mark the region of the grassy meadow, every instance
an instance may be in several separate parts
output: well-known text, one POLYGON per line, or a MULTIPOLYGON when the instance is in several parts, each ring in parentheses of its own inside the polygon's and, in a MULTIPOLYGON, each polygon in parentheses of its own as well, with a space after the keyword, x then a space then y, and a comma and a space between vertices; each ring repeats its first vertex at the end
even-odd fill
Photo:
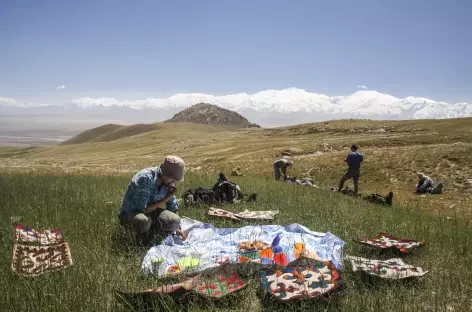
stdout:
MULTIPOLYGON (((0 305, 3 311, 145 311, 153 308, 157 311, 252 311, 287 310, 286 306, 262 305, 257 295, 258 283, 257 276, 253 276, 249 287, 223 303, 195 302, 179 305, 166 301, 156 300, 144 305, 128 305, 114 295, 114 290, 136 290, 155 286, 164 281, 141 277, 139 271, 141 261, 147 249, 134 246, 118 225, 117 210, 130 176, 4 176, 0 178, 1 223, 0 246, 3 251, 0 257, 0 305), (29 279, 16 276, 11 270, 12 234, 10 216, 19 216, 23 224, 38 228, 61 227, 70 246, 74 265, 62 271, 29 279)), ((249 209, 265 210, 280 209, 276 224, 300 223, 316 231, 329 231, 346 241, 345 254, 372 257, 378 256, 370 250, 355 243, 353 239, 388 231, 407 238, 425 239, 426 244, 419 254, 405 257, 406 263, 419 266, 431 272, 415 283, 387 282, 367 283, 350 270, 350 264, 345 262, 343 275, 345 289, 323 301, 288 306, 291 310, 336 311, 469 311, 472 307, 472 228, 457 219, 418 210, 415 205, 383 207, 365 203, 361 200, 322 190, 287 184, 260 177, 234 177, 244 192, 256 192, 260 195, 256 205, 245 203, 226 207, 234 211, 249 209)), ((221 227, 236 227, 255 223, 247 222, 238 223, 207 217, 203 208, 181 208, 181 215, 212 223, 221 227)), ((198 185, 211 186, 217 176, 189 174, 179 190, 198 185)))
MULTIPOLYGON (((472 311, 472 186, 468 182, 472 177, 472 118, 444 120, 384 121, 354 120, 334 121, 271 129, 239 129, 208 125, 163 123, 125 127, 107 126, 85 132, 67 144, 21 148, 15 147, 0 147, 0 264, 0 311, 145 311, 153 308, 157 311, 263 311, 284 310, 347 311, 472 311), (430 272, 415 283, 393 282, 367 283, 351 271, 349 263, 345 262, 343 273, 345 289, 321 302, 284 306, 277 306, 261 303, 257 294, 259 286, 257 276, 249 276, 251 283, 243 292, 218 304, 211 302, 192 302, 178 306, 169 301, 155 300, 148 306, 127 304, 114 295, 114 290, 135 290, 153 287, 165 281, 141 277, 138 271, 147 248, 137 247, 118 225, 117 210, 129 180, 136 171, 159 163, 166 154, 180 155, 186 162, 187 172, 185 182, 179 186, 179 193, 189 187, 212 186, 221 170, 228 175, 235 166, 242 166, 245 177, 230 178, 240 184, 244 193, 258 192, 257 205, 244 203, 227 207, 228 210, 280 210, 275 224, 300 223, 315 231, 332 233, 346 241, 345 254, 375 258, 380 256, 352 241, 357 238, 375 235, 379 232, 391 232, 402 237, 426 240, 426 245, 419 254, 405 256, 406 263, 422 267, 430 272), (11 216, 20 217, 21 224, 37 228, 60 227, 70 245, 74 265, 62 271, 29 279, 16 276, 11 270, 12 246, 11 216), (391 190, 395 194, 393 207, 381 207, 329 191, 329 187, 336 186, 345 169, 344 159, 352 142, 358 143, 365 156, 360 185, 360 192, 386 194, 391 190), (272 164, 283 151, 289 152, 295 164, 288 172, 293 176, 313 178, 320 189, 309 188, 272 181, 272 164), (413 194, 417 171, 447 182, 442 195, 422 196, 413 194)), ((181 215, 211 223, 219 227, 237 227, 258 223, 229 221, 207 217, 204 208, 181 208, 181 215)))
POLYGON ((270 129, 235 129, 231 127, 185 123, 157 123, 152 126, 138 125, 125 127, 105 126, 87 131, 68 141, 84 143, 22 148, 0 147, 0 174, 5 175, 33 174, 38 175, 95 175, 99 174, 114 175, 129 175, 145 167, 154 165, 169 154, 181 156, 186 162, 187 171, 205 175, 214 175, 221 171, 229 174, 235 166, 241 166, 247 176, 266 177, 272 174, 272 164, 282 152, 288 150, 295 165, 288 173, 293 176, 313 178, 320 187, 336 186, 345 169, 344 159, 352 142, 358 143, 365 156, 365 162, 363 166, 361 192, 387 194, 390 190, 395 193, 395 202, 400 205, 416 204, 418 208, 436 213, 457 213, 470 217, 472 213, 472 184, 467 184, 472 175, 472 118, 461 119, 397 121, 342 120, 270 129), (446 181, 446 191, 440 196, 420 197, 413 194, 419 170, 433 178, 446 181))

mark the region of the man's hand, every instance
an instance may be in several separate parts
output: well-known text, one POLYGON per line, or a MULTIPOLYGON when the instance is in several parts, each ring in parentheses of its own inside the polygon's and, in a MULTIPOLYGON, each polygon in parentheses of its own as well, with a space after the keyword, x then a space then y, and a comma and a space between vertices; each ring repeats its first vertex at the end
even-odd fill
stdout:
POLYGON ((170 189, 166 196, 162 199, 158 201, 154 202, 150 204, 145 208, 144 213, 149 213, 165 204, 168 201, 175 195, 177 189, 173 188, 171 189, 170 189))
POLYGON ((186 233, 183 230, 179 229, 180 230, 176 230, 176 235, 180 237, 182 239, 180 240, 185 240, 187 237, 186 233))

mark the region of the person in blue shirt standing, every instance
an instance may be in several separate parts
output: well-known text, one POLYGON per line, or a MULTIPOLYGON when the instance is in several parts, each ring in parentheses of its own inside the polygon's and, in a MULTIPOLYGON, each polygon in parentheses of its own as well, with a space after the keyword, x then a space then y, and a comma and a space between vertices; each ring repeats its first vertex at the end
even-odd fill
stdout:
POLYGON ((338 192, 341 192, 345 182, 352 178, 354 182, 354 190, 355 194, 358 194, 358 184, 360 176, 360 170, 361 164, 364 160, 364 156, 358 150, 358 145, 354 143, 351 147, 351 151, 345 160, 348 166, 348 170, 341 179, 339 185, 338 192))
POLYGON ((185 165, 183 160, 176 156, 167 156, 161 166, 146 168, 140 171, 135 175, 129 183, 120 207, 118 213, 118 217, 120 222, 125 228, 134 230, 143 244, 148 244, 154 234, 170 234, 175 233, 182 239, 186 238, 185 232, 180 229, 180 218, 178 215, 179 206, 175 194, 176 190, 175 183, 184 179, 184 169, 185 165))

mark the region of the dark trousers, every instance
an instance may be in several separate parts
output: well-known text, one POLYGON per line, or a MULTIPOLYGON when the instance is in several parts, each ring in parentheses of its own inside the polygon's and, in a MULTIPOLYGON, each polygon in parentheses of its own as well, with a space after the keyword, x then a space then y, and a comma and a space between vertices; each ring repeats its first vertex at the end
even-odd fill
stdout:
POLYGON ((360 169, 348 169, 346 173, 343 176, 340 181, 338 191, 340 192, 342 189, 346 181, 352 178, 354 182, 354 191, 357 195, 358 191, 358 184, 360 176, 360 169))

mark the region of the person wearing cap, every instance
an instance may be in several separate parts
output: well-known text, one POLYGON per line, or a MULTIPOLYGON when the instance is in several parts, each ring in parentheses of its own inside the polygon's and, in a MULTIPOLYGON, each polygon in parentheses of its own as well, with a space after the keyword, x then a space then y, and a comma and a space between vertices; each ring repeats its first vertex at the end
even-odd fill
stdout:
POLYGON ((358 145, 354 143, 351 147, 351 151, 345 160, 348 166, 348 170, 343 176, 340 181, 338 189, 338 192, 341 192, 345 182, 352 178, 354 183, 354 193, 358 195, 358 184, 360 176, 360 170, 361 164, 364 160, 364 156, 358 150, 358 145))
POLYGON ((287 176, 286 169, 294 164, 293 163, 293 162, 285 158, 281 158, 273 163, 274 174, 275 176, 275 180, 280 180, 280 179, 282 175, 285 179, 287 176))
POLYGON ((155 233, 166 234, 176 233, 180 238, 185 239, 185 233, 180 228, 180 218, 178 215, 178 204, 175 194, 175 183, 184 180, 184 170, 185 164, 183 160, 176 156, 167 156, 161 166, 146 168, 140 171, 133 177, 129 183, 120 207, 118 213, 118 217, 121 224, 126 228, 134 230, 143 243, 148 244, 155 233))
POLYGON ((422 173, 418 173, 418 176, 419 180, 416 186, 416 193, 426 193, 428 190, 429 189, 433 187, 433 185, 434 181, 428 176, 422 173))

